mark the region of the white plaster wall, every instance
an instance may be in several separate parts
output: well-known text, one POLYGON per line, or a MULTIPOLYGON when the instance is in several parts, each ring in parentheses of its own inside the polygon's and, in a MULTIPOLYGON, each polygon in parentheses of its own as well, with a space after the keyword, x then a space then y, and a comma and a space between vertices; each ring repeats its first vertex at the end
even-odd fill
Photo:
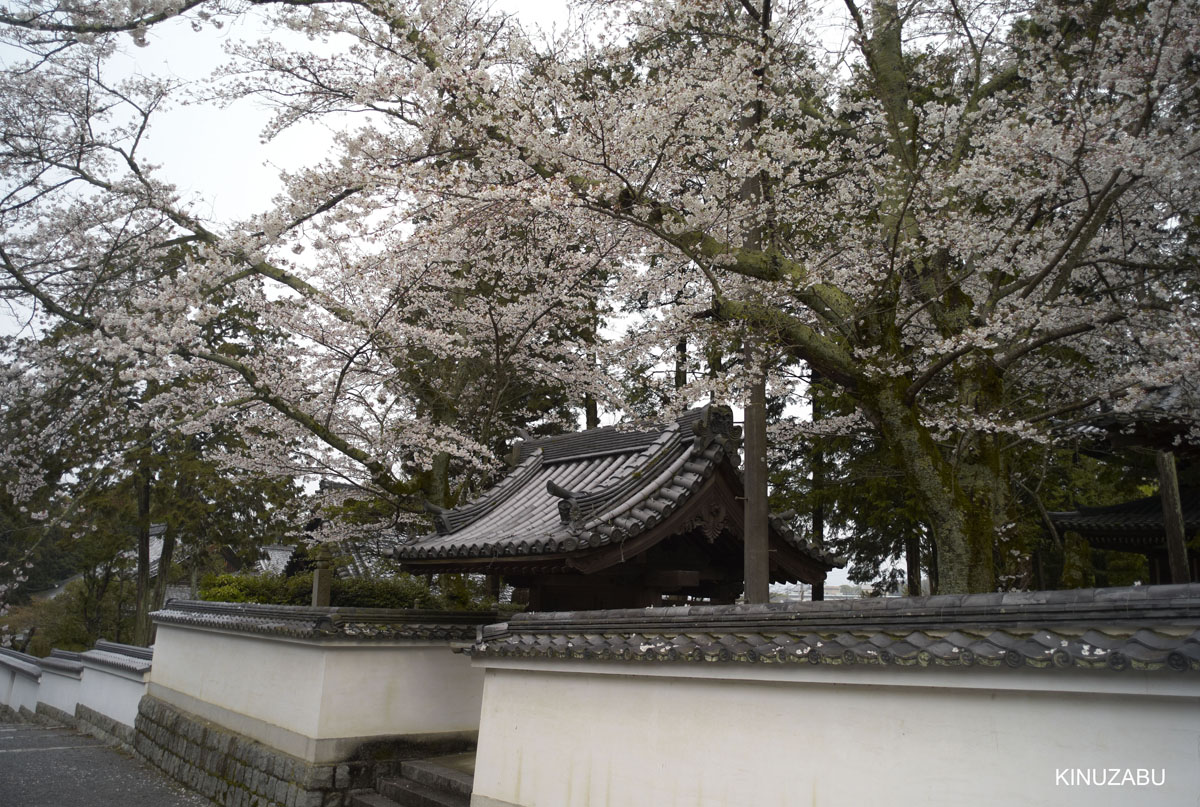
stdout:
POLYGON ((11 669, 0 663, 0 704, 9 706, 12 694, 13 683, 15 672, 11 669))
POLYGON ((479 724, 483 685, 483 672, 473 667, 469 656, 453 652, 445 645, 431 646, 402 645, 398 646, 331 646, 325 652, 325 675, 317 737, 348 737, 405 734, 428 734, 475 731, 479 724))
POLYGON ((795 807, 799 805, 916 804, 1195 805, 1200 791, 1200 685, 1193 676, 1105 672, 1083 675, 1077 687, 1063 686, 1065 672, 956 670, 957 676, 934 670, 825 672, 727 679, 716 677, 738 665, 692 667, 690 678, 662 675, 663 665, 593 665, 544 672, 488 664, 472 806, 521 805, 525 807, 795 807), (1075 787, 1056 784, 1057 770, 1068 768, 1166 769, 1163 787, 1075 787), (637 672, 657 666, 653 676, 637 672), (1104 692, 1115 681, 1117 692, 1104 692))
POLYGON ((245 715, 308 737, 316 737, 322 700, 321 691, 324 672, 323 654, 317 646, 272 640, 264 637, 206 631, 161 624, 157 628, 151 683, 204 702, 245 715))
POLYGON ((81 679, 79 675, 44 668, 37 698, 40 703, 44 703, 62 711, 69 715, 74 715, 76 705, 78 701, 81 679))
POLYGON ((151 691, 168 690, 314 739, 347 738, 472 731, 478 728, 484 674, 473 667, 469 658, 443 645, 309 642, 166 625, 158 626, 151 691))
POLYGON ((128 727, 134 727, 139 702, 145 693, 148 674, 115 669, 90 662, 84 657, 77 702, 128 727))
POLYGON ((4 678, 4 668, 0 666, 0 692, 6 692, 6 705, 16 711, 23 707, 31 711, 35 711, 38 697, 39 681, 36 677, 17 670, 8 669, 9 680, 6 685, 4 678))

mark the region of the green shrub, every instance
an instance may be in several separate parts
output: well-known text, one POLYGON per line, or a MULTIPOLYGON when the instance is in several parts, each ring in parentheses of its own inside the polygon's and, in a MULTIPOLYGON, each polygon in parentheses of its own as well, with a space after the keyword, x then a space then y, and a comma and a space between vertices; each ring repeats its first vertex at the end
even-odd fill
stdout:
POLYGON ((382 608, 406 608, 439 609, 446 607, 442 600, 431 592, 423 579, 403 575, 394 578, 378 580, 362 579, 335 579, 331 586, 331 604, 335 606, 348 606, 382 608))
MULTIPOLYGON (((415 609, 484 610, 495 606, 484 598, 468 596, 468 587, 456 587, 447 597, 431 591, 423 578, 401 574, 388 579, 348 579, 334 578, 331 582, 331 606, 401 609, 415 609)), ((206 577, 202 582, 199 593, 200 599, 208 601, 292 605, 310 605, 312 590, 312 573, 289 576, 251 576, 224 574, 206 577)))
POLYGON ((0 646, 12 646, 36 656, 47 656, 52 648, 77 651, 90 649, 99 637, 120 642, 132 641, 133 609, 136 586, 131 580, 120 578, 98 586, 95 580, 77 580, 70 582, 59 596, 14 608, 0 620, 0 646))

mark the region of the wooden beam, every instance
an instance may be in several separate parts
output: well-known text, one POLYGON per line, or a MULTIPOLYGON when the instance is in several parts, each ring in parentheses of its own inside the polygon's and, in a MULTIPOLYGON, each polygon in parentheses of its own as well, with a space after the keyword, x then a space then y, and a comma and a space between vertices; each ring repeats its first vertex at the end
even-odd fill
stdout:
POLYGON ((1181 502, 1176 472, 1175 460, 1172 452, 1158 451, 1156 457, 1163 511, 1171 579, 1171 583, 1189 583, 1190 579, 1181 502))

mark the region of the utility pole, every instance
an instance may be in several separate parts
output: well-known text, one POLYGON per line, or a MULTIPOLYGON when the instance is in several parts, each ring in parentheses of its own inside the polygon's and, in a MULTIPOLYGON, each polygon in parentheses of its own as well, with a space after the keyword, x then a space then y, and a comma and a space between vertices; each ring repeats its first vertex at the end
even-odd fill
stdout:
MULTIPOLYGON (((756 345, 751 333, 745 333, 743 342, 744 364, 749 391, 744 420, 744 482, 745 490, 744 513, 744 598, 747 603, 765 603, 769 601, 769 522, 766 421, 766 370, 768 363, 765 345, 756 345)), ((738 127, 747 133, 746 148, 753 151, 755 134, 768 118, 765 103, 769 85, 765 57, 769 42, 772 9, 770 0, 762 0, 762 7, 742 3, 756 24, 762 59, 753 70, 757 85, 756 97, 748 103, 738 127)), ((744 179, 740 191, 741 198, 752 205, 769 205, 770 186, 765 170, 744 179)), ((766 250, 774 237, 773 215, 768 215, 762 223, 752 225, 744 236, 744 246, 756 250, 766 250)))
POLYGON ((748 338, 743 349, 749 386, 749 394, 744 416, 744 482, 745 490, 744 513, 744 559, 745 599, 746 603, 765 603, 769 601, 768 486, 766 420, 766 384, 765 361, 757 360, 752 342, 748 338))

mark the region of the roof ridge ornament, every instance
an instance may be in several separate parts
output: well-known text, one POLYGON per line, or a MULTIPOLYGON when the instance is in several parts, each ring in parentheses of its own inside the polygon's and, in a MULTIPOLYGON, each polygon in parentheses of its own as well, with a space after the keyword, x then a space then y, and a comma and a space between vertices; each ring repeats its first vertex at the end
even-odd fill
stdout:
POLYGON ((581 494, 561 486, 551 480, 547 480, 546 489, 548 493, 560 499, 558 503, 559 514, 561 523, 569 525, 580 523, 582 517, 582 513, 577 499, 581 494))
POLYGON ((726 405, 708 404, 703 407, 702 415, 692 423, 693 439, 692 454, 699 454, 716 442, 720 442, 727 450, 731 447, 730 443, 740 439, 741 429, 735 425, 732 409, 726 405))
POLYGON ((436 531, 440 534, 449 534, 452 530, 446 515, 450 512, 450 510, 435 504, 426 499, 423 502, 425 511, 433 515, 433 520, 436 531))

